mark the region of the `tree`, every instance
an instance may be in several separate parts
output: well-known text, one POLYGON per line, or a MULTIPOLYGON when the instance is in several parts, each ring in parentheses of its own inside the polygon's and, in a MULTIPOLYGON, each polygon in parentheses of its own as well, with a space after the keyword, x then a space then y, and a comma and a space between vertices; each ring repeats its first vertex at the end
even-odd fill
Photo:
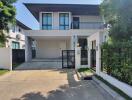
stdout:
POLYGON ((0 46, 4 46, 6 39, 5 31, 7 31, 8 33, 9 27, 9 23, 13 23, 11 24, 15 23, 15 19, 16 11, 15 7, 12 5, 15 1, 16 3, 16 0, 0 0, 0 46))
POLYGON ((101 9, 101 14, 104 16, 106 23, 110 25, 111 26, 109 31, 110 35, 112 38, 117 40, 118 38, 118 40, 129 39, 132 37, 132 0, 104 0, 101 5, 100 7, 101 9))

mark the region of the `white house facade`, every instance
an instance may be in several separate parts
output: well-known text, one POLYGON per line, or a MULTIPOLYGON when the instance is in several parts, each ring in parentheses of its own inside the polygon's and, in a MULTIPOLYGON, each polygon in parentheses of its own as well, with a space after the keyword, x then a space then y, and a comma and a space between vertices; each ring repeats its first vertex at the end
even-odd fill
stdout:
POLYGON ((25 49, 25 39, 24 30, 32 30, 30 28, 26 26, 22 23, 20 21, 16 20, 16 25, 10 25, 9 31, 7 35, 6 48, 19 49, 25 49))
MULTIPOLYGON (((33 39, 34 40, 36 41, 36 57, 37 59, 52 58, 62 58, 62 50, 74 50, 78 47, 80 47, 82 51, 84 50, 88 52, 84 54, 88 57, 86 57, 84 58, 89 58, 89 47, 91 47, 87 44, 90 44, 88 38, 92 35, 96 33, 99 33, 104 32, 104 24, 102 16, 100 16, 99 11, 99 5, 90 5, 70 4, 28 4, 30 3, 24 5, 28 8, 28 9, 33 15, 39 23, 40 27, 40 30, 25 30, 26 42, 26 53, 25 57, 27 62, 32 60, 31 51, 32 53, 32 49, 31 44, 33 39)), ((88 65, 90 66, 88 59, 86 59, 86 63, 80 65, 88 65)), ((91 43, 94 41, 90 41, 91 43)), ((82 56, 81 59, 83 60, 82 56)))

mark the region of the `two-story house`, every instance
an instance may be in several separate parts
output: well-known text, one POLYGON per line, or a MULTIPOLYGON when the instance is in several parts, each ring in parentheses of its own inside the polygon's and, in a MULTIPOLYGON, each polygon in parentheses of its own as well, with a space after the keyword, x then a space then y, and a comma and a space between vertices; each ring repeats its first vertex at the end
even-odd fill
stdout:
POLYGON ((9 47, 13 49, 25 49, 25 39, 24 30, 31 30, 31 29, 22 23, 20 21, 16 20, 16 25, 9 25, 10 29, 9 27, 9 31, 7 35, 6 47, 9 47))
POLYGON ((88 42, 87 37, 88 37, 93 34, 99 32, 103 30, 104 22, 103 24, 103 19, 100 15, 99 10, 99 5, 95 5, 67 4, 36 4, 26 3, 25 5, 27 8, 33 15, 39 23, 40 27, 40 30, 31 30, 25 31, 26 39, 26 53, 25 58, 26 56, 26 61, 31 61, 32 57, 31 54, 31 41, 34 40, 36 41, 36 58, 40 59, 47 58, 61 58, 62 54, 62 50, 73 50, 78 46, 80 46, 82 50, 88 50, 88 42))

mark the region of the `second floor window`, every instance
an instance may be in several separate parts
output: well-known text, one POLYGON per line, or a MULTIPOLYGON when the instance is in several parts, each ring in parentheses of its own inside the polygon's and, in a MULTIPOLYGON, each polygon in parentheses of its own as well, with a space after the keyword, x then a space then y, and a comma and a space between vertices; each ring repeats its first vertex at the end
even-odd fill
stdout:
POLYGON ((60 30, 65 30, 69 29, 69 13, 60 13, 59 16, 59 24, 60 30))
POLYGON ((52 28, 52 13, 43 13, 42 16, 42 29, 45 30, 51 30, 52 28))

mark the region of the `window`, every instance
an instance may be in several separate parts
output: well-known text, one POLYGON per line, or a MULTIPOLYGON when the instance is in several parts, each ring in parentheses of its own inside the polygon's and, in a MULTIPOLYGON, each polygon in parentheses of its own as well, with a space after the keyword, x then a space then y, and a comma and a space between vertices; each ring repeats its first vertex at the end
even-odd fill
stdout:
POLYGON ((78 24, 80 24, 80 20, 79 17, 73 17, 73 21, 72 25, 73 23, 72 28, 75 29, 79 29, 80 25, 78 24))
POLYGON ((21 32, 21 28, 19 27, 18 31, 21 32))
POLYGON ((52 13, 43 13, 42 16, 42 29, 45 30, 51 30, 52 28, 52 13))
POLYGON ((19 42, 14 42, 13 40, 12 45, 12 49, 20 49, 20 46, 19 42))
POLYGON ((60 13, 59 16, 59 24, 60 30, 65 30, 69 29, 69 13, 60 13))

